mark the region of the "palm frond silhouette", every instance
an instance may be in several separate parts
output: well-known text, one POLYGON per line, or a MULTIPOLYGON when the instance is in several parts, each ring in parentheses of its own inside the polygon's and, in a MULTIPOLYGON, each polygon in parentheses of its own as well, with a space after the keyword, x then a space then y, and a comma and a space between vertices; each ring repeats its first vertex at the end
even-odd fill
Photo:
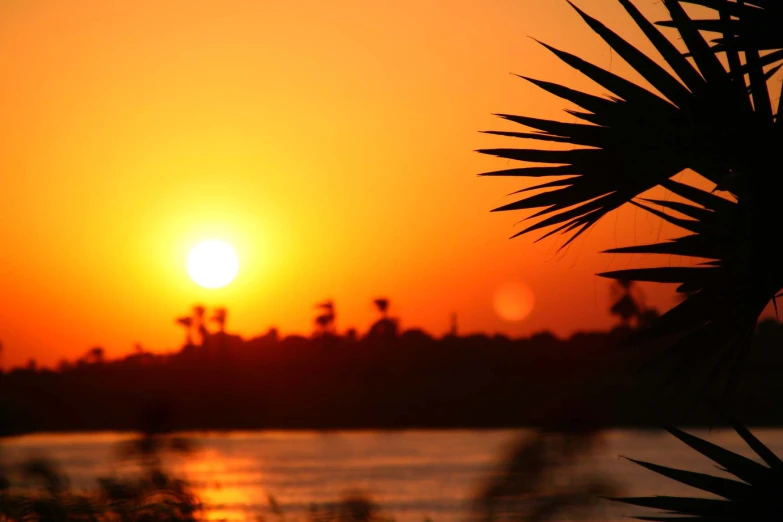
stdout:
MULTIPOLYGON (((719 19, 706 19, 694 20, 694 25, 701 31, 721 35, 712 39, 713 51, 735 53, 739 51, 752 53, 753 56, 748 56, 749 63, 755 61, 762 66, 773 66, 767 71, 767 75, 774 74, 780 67, 779 62, 783 61, 783 33, 780 29, 783 22, 783 4, 777 0, 688 0, 679 0, 687 4, 695 4, 713 10, 719 15, 719 19), (762 57, 756 53, 772 51, 762 57)), ((677 26, 671 21, 661 21, 657 25, 671 27, 677 26)))
POLYGON ((772 520, 779 516, 779 490, 783 480, 783 462, 744 426, 735 425, 735 429, 745 442, 756 454, 764 464, 728 450, 685 432, 670 427, 669 432, 693 449, 715 462, 722 470, 735 476, 737 480, 673 468, 631 459, 634 463, 682 484, 696 488, 721 498, 665 496, 617 498, 613 500, 636 506, 656 509, 664 512, 650 516, 633 517, 642 520, 661 522, 687 520, 695 522, 708 521, 723 521, 772 520))
MULTIPOLYGON (((656 254, 702 259, 702 265, 677 267, 666 266, 610 272, 601 275, 619 280, 676 283, 680 292, 689 295, 634 341, 680 335, 675 352, 684 352, 684 374, 696 367, 707 367, 709 384, 726 368, 732 369, 723 375, 724 399, 729 398, 759 315, 783 285, 783 272, 777 266, 772 226, 781 191, 780 166, 774 161, 783 133, 768 89, 770 54, 758 60, 759 47, 752 48, 749 38, 739 47, 729 27, 725 30, 723 47, 711 46, 701 31, 710 29, 691 19, 678 0, 663 0, 672 20, 664 24, 676 28, 687 52, 683 53, 628 0, 618 0, 660 55, 669 70, 569 2, 585 22, 658 92, 652 91, 568 53, 542 43, 557 57, 612 93, 603 98, 554 83, 523 77, 541 88, 583 109, 565 111, 583 122, 573 123, 502 114, 504 118, 534 130, 530 132, 488 131, 501 136, 558 143, 573 147, 568 150, 529 148, 484 149, 478 152, 534 164, 482 174, 486 176, 558 177, 516 192, 522 198, 495 211, 539 209, 526 219, 539 219, 515 235, 547 229, 539 240, 557 233, 565 234, 564 247, 614 209, 631 203, 689 232, 686 236, 656 244, 613 249, 608 252, 656 254), (671 179, 689 168, 713 183, 716 189, 710 192, 671 179), (664 187, 685 201, 639 200, 640 195, 655 187, 664 187), (718 54, 722 50, 728 54, 725 67, 718 54)), ((688 0, 692 3, 714 6, 723 18, 744 15, 744 10, 726 11, 720 7, 734 2, 688 0)))
POLYGON ((739 214, 744 210, 741 205, 699 189, 670 180, 663 185, 674 193, 690 199, 696 204, 677 203, 669 201, 649 201, 663 209, 676 210, 690 219, 678 218, 653 207, 637 204, 690 233, 681 237, 659 243, 611 249, 609 253, 636 253, 687 256, 709 260, 698 266, 662 267, 623 270, 599 274, 609 278, 677 284, 677 291, 688 297, 657 320, 651 327, 636 334, 630 341, 642 341, 685 332, 665 353, 681 355, 671 382, 676 383, 694 379, 694 374, 707 371, 705 388, 720 379, 725 386, 724 393, 731 394, 748 351, 757 320, 769 300, 774 297, 780 279, 774 274, 757 273, 751 268, 755 263, 751 258, 758 250, 748 240, 745 217, 739 214))

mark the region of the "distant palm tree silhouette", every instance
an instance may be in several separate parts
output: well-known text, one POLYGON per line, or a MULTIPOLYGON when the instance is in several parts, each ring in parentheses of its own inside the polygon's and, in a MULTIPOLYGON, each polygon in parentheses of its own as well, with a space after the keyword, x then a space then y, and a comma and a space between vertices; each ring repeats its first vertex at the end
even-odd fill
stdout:
POLYGON ((197 330, 202 343, 203 344, 205 343, 209 335, 209 331, 206 327, 206 323, 205 318, 206 308, 202 305, 197 305, 193 307, 193 325, 197 330))
POLYGON ((192 338, 192 334, 193 318, 190 316, 183 316, 176 319, 176 323, 185 328, 186 332, 186 336, 185 343, 186 346, 193 346, 192 338))
POLYGON ((383 318, 387 318, 387 314, 389 305, 389 300, 386 298, 375 298, 374 303, 381 314, 383 318))
POLYGON ((316 308, 323 310, 323 313, 317 316, 315 320, 316 325, 321 335, 325 335, 334 333, 334 328, 336 316, 335 313, 335 307, 333 301, 329 300, 316 304, 316 308))
POLYGON ((105 351, 103 347, 94 347, 89 350, 84 358, 87 363, 100 364, 104 362, 105 358, 105 351))
POLYGON ((642 313, 644 306, 633 280, 617 280, 613 282, 611 289, 614 301, 610 309, 610 313, 620 318, 623 325, 629 326, 632 320, 638 318, 642 313))
POLYGON ((613 301, 610 309, 610 313, 619 318, 623 327, 647 328, 653 325, 659 317, 658 310, 646 306, 645 301, 644 294, 635 282, 630 280, 616 280, 612 282, 611 293, 613 301))
POLYGON ((225 327, 227 319, 227 309, 224 307, 219 307, 214 310, 211 320, 217 324, 220 333, 225 333, 225 327))
POLYGON ((368 334, 368 337, 378 339, 390 339, 396 337, 398 333, 398 324, 396 320, 389 318, 388 313, 390 302, 388 298, 376 298, 373 302, 381 315, 381 318, 372 325, 368 334))

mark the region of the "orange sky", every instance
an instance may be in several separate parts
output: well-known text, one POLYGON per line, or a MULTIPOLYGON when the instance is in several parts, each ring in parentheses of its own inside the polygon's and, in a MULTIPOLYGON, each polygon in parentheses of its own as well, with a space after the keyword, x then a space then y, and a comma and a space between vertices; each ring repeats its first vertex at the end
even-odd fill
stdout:
MULTIPOLYGON (((370 299, 385 294, 404 327, 419 326, 439 335, 448 329, 450 313, 458 312, 461 331, 499 331, 518 336, 547 328, 559 333, 608 326, 608 282, 591 274, 639 262, 595 253, 600 249, 655 239, 662 230, 659 221, 631 207, 612 215, 566 252, 556 253, 560 238, 533 245, 533 237, 508 240, 522 214, 489 214, 490 209, 510 200, 504 195, 523 186, 520 181, 476 178, 475 173, 503 168, 507 162, 473 153, 476 148, 513 145, 513 140, 478 134, 480 129, 507 128, 492 112, 558 117, 565 104, 508 73, 522 73, 600 92, 526 36, 534 36, 624 74, 629 70, 582 22, 564 0, 398 0, 394 1, 106 0, 11 0, 0 3, 0 126, 2 182, 0 284, 0 338, 5 346, 4 365, 20 364, 33 356, 45 364, 79 356, 91 346, 103 345, 110 356, 127 353, 137 341, 153 351, 177 348, 184 335, 172 321, 196 303, 229 306, 229 330, 251 337, 273 325, 285 332, 311 332, 314 302, 331 297, 337 303, 338 329, 354 325, 363 331, 376 316, 370 299), (221 290, 201 290, 186 276, 185 255, 198 240, 209 237, 227 240, 237 248, 243 265, 235 282, 221 290), (521 324, 503 322, 492 309, 493 294, 505 281, 525 280, 537 297, 534 312, 521 324)), ((641 41, 622 9, 609 0, 580 0, 579 5, 637 43, 641 41)), ((649 301, 664 308, 672 303, 669 290, 648 290, 649 301)), ((639 8, 656 20, 664 17, 658 1, 638 0, 639 8)))

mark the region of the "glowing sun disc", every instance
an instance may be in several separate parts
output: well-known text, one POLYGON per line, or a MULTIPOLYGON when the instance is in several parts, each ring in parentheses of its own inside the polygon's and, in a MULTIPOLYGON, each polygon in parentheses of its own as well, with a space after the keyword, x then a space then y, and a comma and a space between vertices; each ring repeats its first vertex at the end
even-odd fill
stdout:
POLYGON ((193 281, 204 288, 221 288, 233 281, 239 271, 239 259, 237 253, 228 243, 218 240, 208 240, 200 243, 191 250, 187 260, 187 270, 193 281))

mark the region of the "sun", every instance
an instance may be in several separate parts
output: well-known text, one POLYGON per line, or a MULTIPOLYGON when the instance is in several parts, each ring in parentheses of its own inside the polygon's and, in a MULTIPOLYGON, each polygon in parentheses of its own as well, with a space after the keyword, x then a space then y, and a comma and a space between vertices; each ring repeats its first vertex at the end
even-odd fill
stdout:
POLYGON ((520 281, 513 281, 505 284, 498 288, 494 296, 494 307, 497 314, 504 320, 510 322, 518 322, 524 320, 532 311, 535 305, 535 297, 529 286, 520 281))
POLYGON ((233 281, 239 271, 239 258, 232 246, 222 240, 206 240, 195 246, 190 252, 187 259, 187 270, 193 281, 204 288, 221 288, 233 281))

